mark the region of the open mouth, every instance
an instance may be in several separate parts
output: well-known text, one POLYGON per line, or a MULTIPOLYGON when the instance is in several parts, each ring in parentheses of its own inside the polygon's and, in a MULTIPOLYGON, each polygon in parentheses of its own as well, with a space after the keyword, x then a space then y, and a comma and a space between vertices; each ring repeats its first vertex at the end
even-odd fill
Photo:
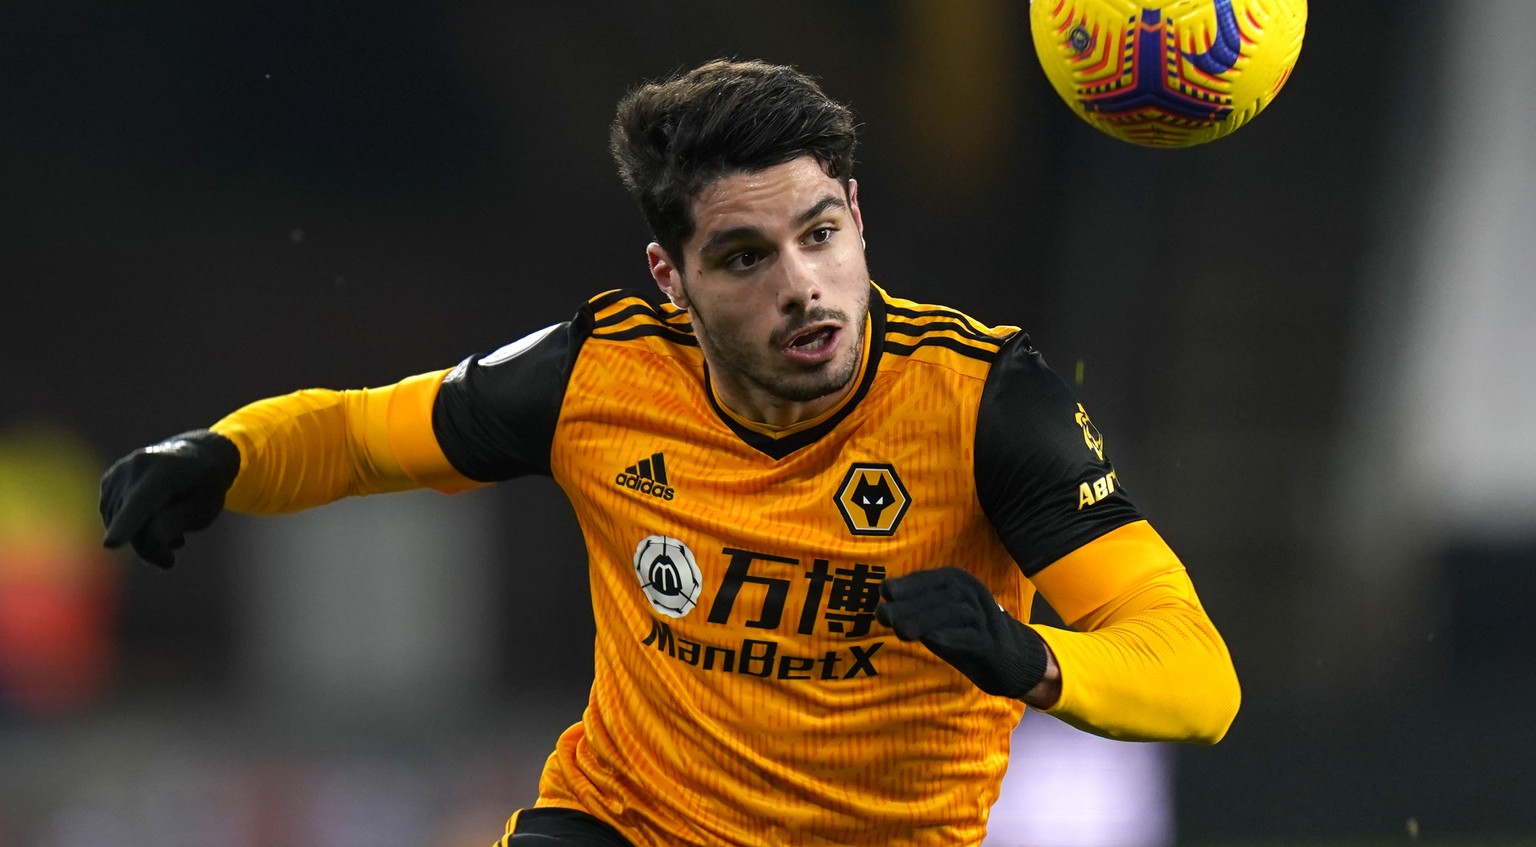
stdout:
POLYGON ((799 330, 780 348, 782 355, 791 360, 807 366, 820 364, 836 354, 841 336, 840 324, 834 322, 819 322, 799 330))
POLYGON ((830 344, 836 332, 836 328, 832 326, 821 326, 795 336, 787 346, 790 349, 806 352, 812 352, 823 348, 830 344))

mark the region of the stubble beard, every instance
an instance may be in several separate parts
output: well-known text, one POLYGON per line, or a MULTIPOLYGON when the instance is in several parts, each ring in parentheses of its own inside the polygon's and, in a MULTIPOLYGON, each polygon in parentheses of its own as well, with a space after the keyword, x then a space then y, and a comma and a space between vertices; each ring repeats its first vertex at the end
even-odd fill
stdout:
MULTIPOLYGON (((843 327, 855 329, 852 343, 842 347, 837 357, 808 371, 784 375, 765 373, 762 380, 749 373, 748 377, 778 398, 791 402, 809 402, 841 391, 851 382, 857 372, 863 345, 864 324, 861 319, 856 326, 849 323, 847 316, 838 311, 831 311, 823 315, 843 322, 843 327)), ((824 319, 819 315, 816 320, 824 319)))
POLYGON ((718 370, 726 370, 737 379, 782 401, 796 403, 810 402, 844 390, 857 374, 864 344, 865 316, 853 322, 843 310, 821 309, 809 312, 800 323, 805 324, 828 319, 840 321, 844 332, 853 331, 851 342, 847 338, 837 357, 812 368, 795 372, 778 371, 766 360, 774 354, 760 354, 750 346, 721 346, 708 329, 708 320, 695 309, 691 317, 697 328, 701 325, 705 331, 697 335, 712 359, 719 364, 718 370))

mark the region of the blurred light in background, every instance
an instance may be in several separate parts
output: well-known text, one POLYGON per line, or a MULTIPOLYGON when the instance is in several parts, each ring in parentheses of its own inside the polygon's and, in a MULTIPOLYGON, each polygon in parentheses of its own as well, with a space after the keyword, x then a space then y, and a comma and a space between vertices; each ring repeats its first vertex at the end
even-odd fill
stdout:
POLYGON ((67 718, 98 703, 114 680, 119 650, 114 629, 120 594, 117 569, 100 546, 101 528, 96 506, 100 461, 86 444, 62 428, 32 424, 0 431, 0 716, 6 707, 33 718, 67 718))
POLYGON ((1403 232, 1408 238, 1387 248, 1407 254, 1407 319, 1391 328, 1396 335, 1366 370, 1380 381, 1386 400, 1362 437, 1385 429, 1398 449, 1391 469, 1404 477, 1399 497, 1391 498, 1421 534, 1536 539, 1536 441, 1529 436, 1536 427, 1536 110, 1531 97, 1536 74, 1536 23, 1529 0, 1487 0, 1465 5, 1450 20, 1449 42, 1478 48, 1453 50, 1438 82, 1443 109, 1433 134, 1436 168, 1402 176, 1413 192, 1414 224, 1403 232))
POLYGON ((1167 745, 1118 742, 1085 733, 1031 709, 1014 732, 1009 770, 991 817, 985 847, 1167 847, 1174 844, 1173 792, 1170 750, 1167 745))
POLYGON ((1332 558, 1319 586, 1357 627, 1351 644, 1334 639, 1328 650, 1344 661, 1329 663, 1317 676, 1323 687, 1356 691, 1367 678, 1379 685, 1444 677, 1452 687, 1465 685, 1450 650, 1486 625, 1498 626, 1511 660, 1536 648, 1532 633, 1473 610, 1500 596, 1511 611, 1536 601, 1536 439, 1528 437, 1536 428, 1536 143, 1536 111, 1529 96, 1536 79, 1536 17, 1525 0, 1485 0, 1458 5, 1436 37, 1445 60, 1403 96, 1398 120, 1405 150, 1394 158, 1390 195, 1380 202, 1379 236, 1368 257, 1337 460, 1332 558))

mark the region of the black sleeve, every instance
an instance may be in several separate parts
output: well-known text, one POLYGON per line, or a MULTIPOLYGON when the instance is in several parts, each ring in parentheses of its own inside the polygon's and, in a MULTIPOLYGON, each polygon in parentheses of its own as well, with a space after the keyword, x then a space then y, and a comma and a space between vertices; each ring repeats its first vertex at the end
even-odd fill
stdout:
POLYGON ((444 380, 435 401, 432 418, 434 433, 447 459, 463 476, 486 483, 529 474, 550 475, 550 452, 567 384, 577 355, 592 325, 585 309, 572 320, 544 328, 485 356, 471 356, 454 369, 444 380))
POLYGON ((979 403, 974 467, 979 501, 1012 556, 1028 576, 1102 534, 1143 518, 1126 494, 1111 464, 1104 458, 1103 439, 1068 385, 1053 372, 1022 332, 1006 342, 989 374, 979 403))

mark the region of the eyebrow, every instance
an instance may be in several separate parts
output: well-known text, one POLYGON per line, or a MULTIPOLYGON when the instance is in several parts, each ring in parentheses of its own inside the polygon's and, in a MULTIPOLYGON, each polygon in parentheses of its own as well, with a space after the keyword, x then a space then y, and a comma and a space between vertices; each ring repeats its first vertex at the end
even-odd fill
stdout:
MULTIPOLYGON (((723 230, 712 235, 700 246, 699 253, 703 258, 718 252, 727 245, 740 241, 761 238, 763 233, 758 228, 745 226, 723 230)), ((847 204, 843 198, 830 194, 826 194, 808 209, 797 217, 794 223, 797 227, 806 225, 832 208, 846 208, 847 204)))

